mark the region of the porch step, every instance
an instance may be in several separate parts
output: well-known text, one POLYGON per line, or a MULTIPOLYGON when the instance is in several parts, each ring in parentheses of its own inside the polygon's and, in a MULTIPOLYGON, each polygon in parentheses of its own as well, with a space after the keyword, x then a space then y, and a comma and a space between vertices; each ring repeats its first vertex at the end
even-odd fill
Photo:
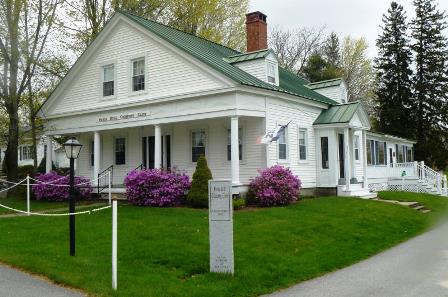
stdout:
POLYGON ((376 199, 372 199, 374 200, 382 202, 401 205, 413 209, 422 213, 427 213, 431 211, 424 206, 419 203, 420 202, 405 201, 389 200, 385 200, 378 198, 376 199))

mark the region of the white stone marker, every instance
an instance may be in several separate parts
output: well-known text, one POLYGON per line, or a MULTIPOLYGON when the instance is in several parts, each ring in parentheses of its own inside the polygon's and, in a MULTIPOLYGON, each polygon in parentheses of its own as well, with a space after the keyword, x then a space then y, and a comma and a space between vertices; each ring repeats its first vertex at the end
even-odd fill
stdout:
POLYGON ((228 180, 209 180, 209 227, 210 249, 210 271, 212 272, 233 274, 234 272, 233 230, 233 215, 232 192, 232 183, 228 180))

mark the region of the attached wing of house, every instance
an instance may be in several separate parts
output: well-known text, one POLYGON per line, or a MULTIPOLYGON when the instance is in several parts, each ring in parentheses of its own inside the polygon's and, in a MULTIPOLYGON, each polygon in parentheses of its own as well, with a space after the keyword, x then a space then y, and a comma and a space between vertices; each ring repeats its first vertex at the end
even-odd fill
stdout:
MULTIPOLYGON (((369 195, 369 167, 382 166, 381 160, 368 166, 368 157, 388 160, 380 145, 373 145, 369 153, 365 148, 373 136, 366 134, 370 127, 367 115, 360 103, 345 103, 344 91, 345 85, 342 80, 313 83, 279 66, 275 53, 266 47, 267 25, 266 16, 259 12, 247 14, 248 46, 253 51, 243 53, 149 20, 124 12, 117 12, 72 68, 40 110, 41 116, 47 119, 46 133, 50 146, 53 135, 73 135, 84 145, 77 163, 77 174, 91 177, 95 181, 105 172, 113 171, 115 190, 122 191, 123 180, 127 173, 136 168, 173 168, 193 174, 198 156, 206 155, 214 178, 232 179, 235 193, 244 192, 251 178, 257 175, 259 169, 278 164, 290 167, 301 179, 305 190, 348 195, 369 195), (285 123, 289 125, 278 140, 266 146, 256 141, 266 133, 285 123)), ((409 141, 393 139, 393 144, 411 146, 409 141)), ((389 178, 388 172, 375 181, 381 183, 389 178)))

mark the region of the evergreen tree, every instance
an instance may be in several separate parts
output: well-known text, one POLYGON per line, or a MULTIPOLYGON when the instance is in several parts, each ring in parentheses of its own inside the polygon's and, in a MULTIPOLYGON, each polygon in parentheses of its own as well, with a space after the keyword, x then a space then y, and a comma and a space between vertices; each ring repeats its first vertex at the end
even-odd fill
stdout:
POLYGON ((446 23, 445 14, 437 9, 436 5, 434 0, 414 0, 416 15, 411 23, 412 35, 414 41, 411 46, 415 56, 414 94, 416 102, 415 114, 416 130, 416 138, 417 142, 415 155, 417 159, 421 159, 441 169, 447 165, 446 156, 448 152, 441 153, 435 151, 444 149, 444 145, 447 140, 448 115, 447 102, 447 68, 448 59, 447 38, 443 35, 443 31, 446 27, 446 23), (439 158, 440 155, 445 155, 445 158, 439 158))
POLYGON ((307 79, 313 82, 331 79, 341 77, 341 70, 335 66, 330 64, 318 53, 313 53, 308 60, 303 70, 303 72, 307 79))
POLYGON ((202 155, 198 158, 195 171, 193 175, 192 180, 191 186, 186 198, 189 205, 196 208, 208 208, 208 181, 212 179, 212 174, 208 166, 206 158, 202 155))
POLYGON ((336 68, 340 66, 340 47, 339 38, 335 32, 332 32, 327 38, 324 44, 323 49, 323 54, 325 59, 329 66, 336 68))
POLYGON ((410 116, 413 106, 411 100, 411 77, 412 73, 410 66, 412 57, 408 37, 406 33, 406 17, 402 6, 393 1, 387 13, 383 15, 383 21, 382 32, 377 40, 376 44, 378 48, 378 56, 375 60, 375 66, 377 70, 378 87, 376 91, 377 122, 377 129, 381 132, 404 137, 413 137, 412 130, 412 120, 410 116))

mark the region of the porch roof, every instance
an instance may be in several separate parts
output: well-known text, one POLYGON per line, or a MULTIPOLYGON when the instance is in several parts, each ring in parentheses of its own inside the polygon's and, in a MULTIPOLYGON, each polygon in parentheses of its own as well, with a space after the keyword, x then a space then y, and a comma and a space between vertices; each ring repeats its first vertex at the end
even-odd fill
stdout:
POLYGON ((332 106, 326 110, 323 110, 313 124, 315 125, 328 124, 349 123, 360 107, 362 109, 361 103, 358 101, 355 102, 351 102, 349 103, 332 106))

